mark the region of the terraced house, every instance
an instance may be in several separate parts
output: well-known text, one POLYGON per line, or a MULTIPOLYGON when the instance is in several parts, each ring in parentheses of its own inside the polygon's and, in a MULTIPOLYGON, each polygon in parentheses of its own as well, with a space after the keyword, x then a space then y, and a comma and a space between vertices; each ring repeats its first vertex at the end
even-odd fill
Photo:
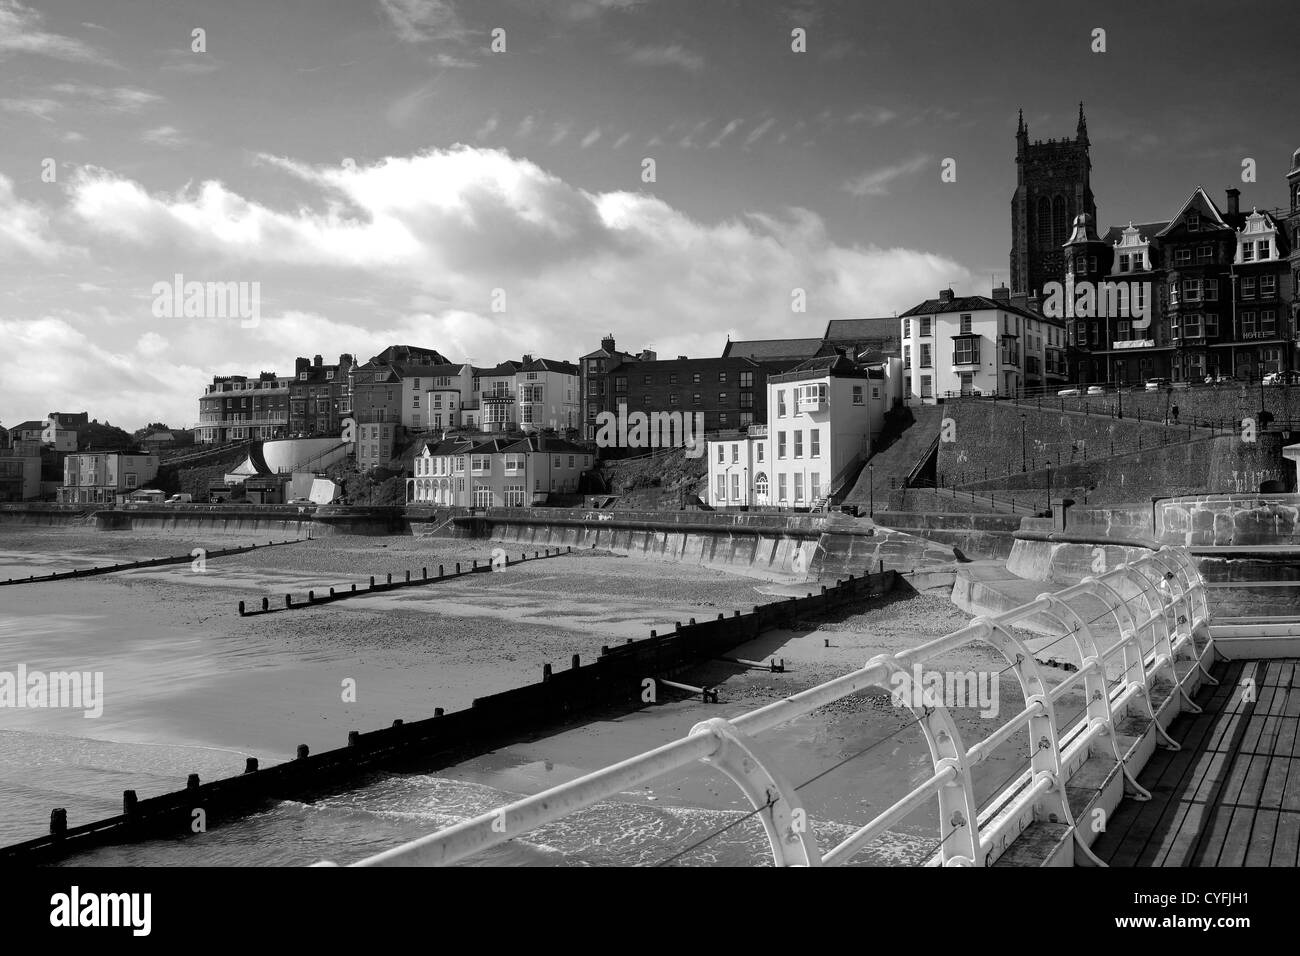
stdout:
POLYGON ((414 458, 414 477, 407 480, 407 499, 409 503, 465 507, 518 507, 546 503, 551 494, 576 494, 582 473, 592 467, 591 450, 562 439, 534 435, 518 440, 496 438, 480 442, 461 440, 425 442, 414 458))

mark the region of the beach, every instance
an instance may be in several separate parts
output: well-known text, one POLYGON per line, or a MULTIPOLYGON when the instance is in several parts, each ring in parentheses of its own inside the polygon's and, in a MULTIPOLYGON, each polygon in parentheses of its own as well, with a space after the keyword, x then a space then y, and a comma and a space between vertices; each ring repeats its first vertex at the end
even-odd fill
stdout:
MULTIPOLYGON (((92 720, 72 709, 0 710, 0 840, 9 843, 42 834, 53 806, 67 807, 70 826, 120 812, 123 788, 145 797, 182 787, 189 772, 207 780, 242 772, 247 755, 267 764, 291 758, 300 743, 315 752, 344 745, 349 730, 363 731, 469 706, 474 698, 539 680, 544 663, 566 669, 574 653, 589 661, 606 645, 777 599, 791 588, 691 565, 585 552, 319 607, 240 618, 236 603, 283 605, 283 594, 367 584, 368 578, 489 558, 493 543, 456 539, 336 536, 210 560, 202 573, 184 564, 86 578, 0 588, 1 667, 104 672, 104 714, 92 720)), ((631 714, 603 716, 432 773, 380 774, 308 805, 287 801, 266 812, 195 837, 96 850, 69 863, 199 864, 346 862, 669 741, 709 716, 733 716, 963 625, 968 620, 941 594, 897 592, 854 613, 761 637, 733 653, 751 659, 785 658, 785 674, 705 664, 685 680, 719 686, 718 704, 671 700, 631 714)), ((854 696, 769 733, 762 742, 793 781, 803 781, 870 745, 871 752, 807 788, 808 812, 832 833, 850 832, 931 772, 927 748, 909 716, 884 691, 854 696)), ((566 826, 538 835, 538 851, 525 841, 485 856, 483 863, 650 863, 687 837, 749 809, 733 784, 701 766, 622 797, 616 807, 584 811, 590 834, 566 826)), ((185 533, 0 528, 0 578, 254 543, 245 535, 200 537, 185 533)), ((932 806, 909 821, 868 863, 920 857, 935 830, 932 806)), ((763 862, 762 833, 745 824, 717 849, 728 862, 763 862)), ((967 647, 942 666, 992 673, 1005 666, 988 648, 967 647)), ((996 757, 981 769, 980 786, 990 788, 1011 770, 996 757)), ((962 732, 988 733, 987 716, 958 711, 962 732)), ((1018 700, 1018 688, 1006 686, 1006 701, 1018 700)))

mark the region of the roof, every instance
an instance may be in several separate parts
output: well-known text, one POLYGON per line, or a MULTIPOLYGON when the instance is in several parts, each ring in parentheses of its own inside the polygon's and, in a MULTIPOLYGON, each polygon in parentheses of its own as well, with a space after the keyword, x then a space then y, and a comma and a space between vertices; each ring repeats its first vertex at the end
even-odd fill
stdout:
POLYGON ((840 353, 813 357, 795 367, 791 372, 823 371, 839 373, 844 372, 855 372, 859 371, 855 363, 840 353))
POLYGON ((529 452, 539 452, 549 454, 576 454, 591 455, 592 451, 588 448, 562 438, 550 436, 531 435, 507 445, 503 450, 508 453, 529 452))
POLYGON ((1202 187, 1198 185, 1166 227, 1156 235, 1163 236, 1171 232, 1176 225, 1180 223, 1185 213, 1194 205, 1199 205, 1208 212, 1221 228, 1228 229, 1232 228, 1223 218, 1218 208, 1202 187))
POLYGON ((491 368, 472 367, 473 374, 476 376, 504 376, 508 375, 512 376, 522 367, 522 363, 512 360, 507 360, 491 368))
POLYGON ((461 374, 465 367, 465 363, 456 363, 439 362, 435 363, 397 363, 392 366, 402 378, 452 376, 461 374))
POLYGON ((42 421, 28 420, 12 427, 12 431, 43 430, 44 424, 42 421))
POLYGON ((957 312, 969 312, 989 310, 1001 310, 1039 321, 1051 322, 1060 324, 1062 320, 1053 318, 1009 302, 997 300, 981 295, 957 297, 945 302, 939 299, 929 299, 900 314, 899 318, 905 318, 916 315, 933 315, 957 312))
MULTIPOLYGON (((1132 223, 1133 227, 1137 229, 1140 236, 1144 239, 1149 239, 1161 232, 1171 224, 1168 220, 1143 223, 1132 223)), ((1100 237, 1105 241, 1113 245, 1121 239, 1125 231, 1129 228, 1129 223, 1124 225, 1112 226, 1100 237)))
POLYGON ((579 368, 576 364, 559 360, 539 358, 521 366, 519 371, 551 371, 575 376, 579 374, 579 368))
POLYGON ((743 357, 757 360, 803 359, 813 356, 822 344, 822 338, 789 338, 785 339, 728 341, 722 354, 723 358, 743 357))
POLYGON ((877 317, 872 318, 829 320, 822 341, 832 340, 841 341, 868 338, 898 338, 900 330, 897 317, 877 317))

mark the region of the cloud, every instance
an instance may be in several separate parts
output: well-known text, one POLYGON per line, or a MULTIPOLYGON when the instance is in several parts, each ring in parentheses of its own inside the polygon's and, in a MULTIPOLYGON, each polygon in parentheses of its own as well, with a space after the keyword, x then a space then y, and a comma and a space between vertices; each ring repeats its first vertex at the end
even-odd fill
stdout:
POLYGON ((895 111, 881 107, 866 107, 845 116, 844 122, 849 125, 855 125, 861 123, 874 127, 885 125, 899 116, 895 111))
POLYGON ((580 142, 580 147, 585 149, 596 143, 602 136, 601 130, 597 127, 587 133, 580 142))
POLYGON ((514 135, 518 138, 527 138, 537 126, 537 122, 534 116, 530 114, 521 119, 514 135))
POLYGON ((41 27, 45 16, 15 0, 0 0, 0 57, 10 53, 25 53, 46 56, 67 61, 114 65, 112 61, 91 46, 78 39, 47 31, 41 27))
POLYGON ((28 115, 46 121, 53 121, 53 114, 60 109, 61 105, 58 101, 46 98, 2 98, 0 102, 0 108, 6 112, 28 115))
POLYGON ((12 180, 0 172, 0 250, 7 254, 23 254, 39 260, 53 260, 66 249, 52 236, 49 216, 39 206, 19 200, 14 191, 12 180))
POLYGON ((112 87, 73 83, 60 83, 50 86, 50 91, 74 101, 77 105, 108 113, 138 113, 150 106, 164 101, 163 97, 150 91, 126 86, 112 87))
MULTIPOLYGON (((262 282, 264 320, 258 328, 227 335, 197 321, 164 330, 148 317, 148 298, 132 305, 139 319, 128 343, 153 330, 168 340, 167 355, 203 355, 205 377, 238 361, 265 366, 271 356, 350 351, 377 353, 399 329, 408 340, 489 362, 528 342, 549 355, 577 356, 612 328, 624 339, 654 328, 656 345, 675 354, 718 355, 723 329, 740 328, 749 337, 818 334, 826 319, 906 309, 926 290, 970 276, 960 265, 930 252, 845 245, 832 239, 822 219, 809 210, 743 211, 719 222, 701 222, 654 196, 624 191, 590 192, 503 150, 462 145, 350 167, 313 165, 285 157, 259 157, 315 194, 315 200, 280 208, 246 197, 214 180, 166 194, 101 168, 83 167, 70 185, 69 225, 97 252, 96 263, 118 254, 149 265, 136 284, 143 291, 174 268, 208 280, 254 279, 262 282), (321 293, 351 300, 373 294, 385 308, 339 309, 300 305, 321 293), (791 317, 790 289, 806 289, 810 315, 791 317), (491 312, 492 292, 499 287, 507 292, 507 312, 491 312), (302 313, 274 313, 273 300, 294 304, 302 313)), ((70 376, 46 394, 53 396, 92 395, 70 376)), ((194 402, 203 381, 192 377, 174 403, 194 402)))
POLYGON ((474 136, 476 140, 481 141, 485 139, 493 133, 499 127, 499 121, 497 116, 493 115, 475 132, 474 136))
POLYGON ((769 117, 749 132, 744 141, 744 146, 747 147, 751 146, 758 142, 771 128, 775 123, 775 119, 769 117))
POLYGON ((846 182, 842 188, 856 196, 881 196, 888 195, 890 185, 898 179, 914 174, 930 163, 931 157, 927 155, 919 155, 905 162, 868 171, 846 182))
POLYGON ((616 48, 627 62, 633 65, 645 67, 675 67, 691 73, 698 73, 704 68, 705 62, 702 56, 685 48, 679 44, 636 46, 624 44, 616 48))
POLYGON ((181 133, 177 128, 169 125, 165 125, 147 130, 141 134, 141 140, 146 143, 169 149, 175 149, 187 145, 191 142, 190 138, 181 133))
POLYGON ((718 148, 743 122, 737 118, 727 123, 721 131, 708 144, 708 148, 718 148))
POLYGON ((620 149, 631 137, 631 132, 626 132, 621 135, 611 145, 611 149, 620 149))
POLYGON ((400 39, 413 43, 448 39, 461 40, 466 32, 454 7, 448 0, 380 0, 380 6, 394 27, 400 39))

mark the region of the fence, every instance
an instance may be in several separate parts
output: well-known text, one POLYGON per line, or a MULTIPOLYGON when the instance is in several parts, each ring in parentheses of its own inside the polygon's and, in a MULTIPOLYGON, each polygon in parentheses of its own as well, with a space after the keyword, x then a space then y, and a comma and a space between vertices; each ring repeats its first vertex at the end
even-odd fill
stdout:
POLYGON ((1131 788, 1146 793, 1129 774, 1116 738, 1116 721, 1134 707, 1175 747, 1157 721, 1151 687, 1171 674, 1176 692, 1185 696, 1174 662, 1196 649, 1194 635, 1208 635, 1208 612, 1201 580, 1185 549, 1167 549, 993 617, 977 618, 967 626, 912 649, 877 657, 859 670, 730 720, 718 718, 697 723, 690 734, 641 755, 360 861, 357 866, 449 865, 627 790, 641 787, 665 773, 705 762, 720 769, 743 791, 763 825, 777 866, 841 865, 916 808, 938 796, 940 833, 934 862, 950 866, 989 866, 1034 819, 1059 821, 1067 825, 1082 853, 1090 856, 1091 828, 1076 826, 1065 784, 1095 745, 1107 745, 1131 788), (910 706, 913 720, 900 729, 918 726, 929 744, 934 774, 829 851, 822 854, 796 791, 755 743, 754 736, 861 690, 886 685, 892 676, 975 641, 990 644, 1004 657, 1024 692, 1025 707, 974 746, 966 747, 950 712, 943 706, 910 706), (1009 627, 1035 614, 1053 617, 1073 640, 1082 663, 1068 678, 1050 689, 1033 655, 1009 627), (1029 734, 1028 764, 981 812, 974 797, 972 769, 1027 727, 1029 734), (1055 705, 1081 684, 1087 701, 1082 718, 1059 732, 1055 705), (1099 648, 1092 624, 1112 616, 1121 638, 1108 649, 1099 648), (1081 597, 1103 602, 1107 612, 1089 620, 1070 603, 1081 597), (1119 665, 1117 679, 1108 678, 1111 663, 1119 665))

